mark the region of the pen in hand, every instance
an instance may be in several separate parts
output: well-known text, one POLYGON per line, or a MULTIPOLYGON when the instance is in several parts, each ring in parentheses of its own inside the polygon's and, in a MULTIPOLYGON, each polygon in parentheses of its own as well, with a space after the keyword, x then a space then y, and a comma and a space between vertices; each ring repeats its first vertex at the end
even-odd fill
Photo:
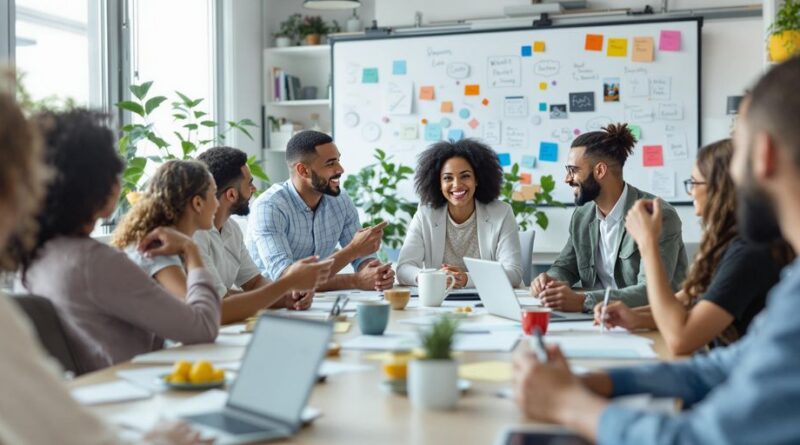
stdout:
POLYGON ((534 329, 534 338, 530 339, 530 344, 532 348, 538 362, 543 363, 547 363, 548 357, 543 338, 542 333, 537 325, 534 329))
POLYGON ((605 292, 604 299, 601 309, 600 320, 601 333, 605 332, 605 323, 606 313, 608 302, 610 291, 610 287, 607 287, 605 292))

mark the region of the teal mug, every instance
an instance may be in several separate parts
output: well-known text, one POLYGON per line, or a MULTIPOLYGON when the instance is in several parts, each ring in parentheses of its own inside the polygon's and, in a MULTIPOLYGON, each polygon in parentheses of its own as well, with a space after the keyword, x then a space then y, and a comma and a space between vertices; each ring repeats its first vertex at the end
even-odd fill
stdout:
POLYGON ((364 302, 357 305, 357 321, 362 334, 367 335, 382 335, 388 324, 390 309, 389 303, 385 301, 377 301, 375 302, 364 302))

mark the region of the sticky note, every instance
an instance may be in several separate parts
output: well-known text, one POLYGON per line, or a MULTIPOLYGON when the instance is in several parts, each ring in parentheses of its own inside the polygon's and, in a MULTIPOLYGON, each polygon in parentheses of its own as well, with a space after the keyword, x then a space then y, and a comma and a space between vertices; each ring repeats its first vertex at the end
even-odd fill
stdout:
POLYGON ((643 165, 646 167, 660 167, 664 165, 663 156, 663 149, 661 145, 654 145, 650 146, 643 146, 643 165))
POLYGON ((609 38, 607 52, 607 56, 612 57, 627 57, 628 42, 628 38, 609 38))
POLYGON ((452 113, 454 108, 453 105, 454 104, 450 101, 445 101, 441 103, 440 111, 444 113, 452 113))
POLYGON ((520 183, 523 184, 531 184, 532 180, 532 175, 529 173, 522 173, 518 176, 520 176, 520 183))
POLYGON ((429 122, 425 128, 425 141, 441 141, 441 133, 442 131, 440 123, 435 123, 429 122))
POLYGON ((633 37, 632 61, 637 62, 644 62, 648 63, 654 61, 654 39, 651 37, 633 37))
POLYGON ((422 86, 420 87, 419 98, 421 100, 434 100, 435 96, 434 87, 432 86, 422 86))
POLYGON ((467 84, 469 85, 465 85, 465 87, 464 92, 465 96, 476 96, 480 95, 480 85, 476 84, 467 84))
POLYGON ((521 165, 526 168, 535 168, 536 162, 536 157, 532 155, 523 155, 522 158, 521 165))
POLYGON ((497 155, 501 166, 503 167, 510 166, 511 164, 511 157, 510 153, 498 153, 497 155))
POLYGON ((543 41, 536 41, 534 44, 534 52, 539 53, 545 52, 545 42, 543 41))
POLYGON ((511 199, 514 201, 517 201, 521 202, 525 201, 525 199, 521 191, 514 191, 513 190, 511 199))
POLYGON ((587 34, 585 40, 585 51, 602 51, 603 45, 603 41, 604 37, 600 34, 587 34))
POLYGON ((487 361, 485 362, 477 362, 465 364, 459 366, 459 377, 463 379, 472 380, 480 380, 494 382, 510 382, 513 376, 511 363, 507 361, 487 361))
POLYGON ((459 110, 459 117, 463 119, 465 119, 469 118, 471 114, 469 110, 465 108, 463 108, 459 110))
POLYGON ((543 102, 540 102, 539 105, 539 111, 544 112, 548 111, 547 110, 547 104, 543 102))
POLYGON ((540 161, 557 162, 558 158, 558 144, 551 142, 541 142, 540 144, 539 157, 540 161))
POLYGON ((539 89, 542 90, 547 90, 548 85, 547 82, 540 82, 539 85, 539 89))
POLYGON ((378 68, 364 68, 362 72, 362 83, 367 84, 371 84, 378 83, 378 68))
POLYGON ((520 189, 520 194, 524 201, 533 200, 535 199, 535 194, 541 190, 541 186, 537 185, 523 184, 520 189))
POLYGON ((659 47, 659 51, 680 51, 681 47, 681 32, 673 30, 662 30, 660 34, 659 47))
POLYGON ((401 140, 416 140, 418 137, 418 125, 415 123, 407 123, 400 126, 399 135, 401 140))
POLYGON ((627 128, 630 130, 637 142, 642 139, 641 138, 641 127, 638 125, 632 124, 628 124, 627 128))
POLYGON ((396 60, 394 61, 393 62, 393 75, 406 75, 407 73, 407 65, 405 60, 396 60))
POLYGON ((449 118, 444 117, 444 118, 441 119, 439 123, 442 128, 448 128, 451 126, 451 122, 449 118))
POLYGON ((522 46, 521 49, 521 56, 524 57, 530 57, 532 54, 532 47, 528 45, 526 46, 522 46))
POLYGON ((479 126, 479 122, 477 119, 473 118, 468 123, 469 127, 473 129, 477 128, 479 126))
POLYGON ((464 135, 464 131, 460 129, 450 129, 447 135, 447 139, 454 142, 463 139, 464 135))

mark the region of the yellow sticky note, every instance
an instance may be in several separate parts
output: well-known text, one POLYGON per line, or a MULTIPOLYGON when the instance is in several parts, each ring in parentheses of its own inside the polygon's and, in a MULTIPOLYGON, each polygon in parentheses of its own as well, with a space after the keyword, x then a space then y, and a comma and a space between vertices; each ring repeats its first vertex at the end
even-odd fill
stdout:
POLYGON ((635 62, 654 62, 654 39, 651 37, 634 37, 632 51, 632 60, 635 62))
POLYGON ((441 112, 446 113, 452 113, 454 108, 452 102, 450 101, 445 101, 441 103, 441 112))
POLYGON ((540 185, 522 185, 520 189, 520 193, 524 201, 533 200, 535 199, 535 195, 540 189, 540 185))
POLYGON ((533 47, 533 51, 538 53, 545 52, 545 42, 543 41, 535 41, 533 47))
POLYGON ((542 90, 547 90, 548 85, 547 82, 540 82, 539 85, 539 89, 542 90))
POLYGON ((480 85, 476 84, 468 84, 470 85, 465 85, 465 89, 464 92, 465 96, 476 96, 480 95, 480 85))
POLYGON ((628 38, 609 38, 608 43, 607 56, 612 57, 627 57, 628 42, 628 38))
POLYGON ((485 362, 468 363, 459 366, 459 377, 464 379, 473 380, 480 380, 494 382, 506 382, 512 380, 512 366, 510 362, 498 361, 487 361, 485 362))
POLYGON ((434 100, 435 94, 434 87, 432 86, 421 86, 420 88, 419 99, 422 100, 434 100))
POLYGON ((334 328, 333 332, 337 334, 341 334, 346 333, 348 332, 351 326, 351 322, 337 322, 334 324, 334 328))
POLYGON ((520 191, 516 191, 512 192, 512 200, 521 202, 526 201, 525 197, 523 195, 520 191))

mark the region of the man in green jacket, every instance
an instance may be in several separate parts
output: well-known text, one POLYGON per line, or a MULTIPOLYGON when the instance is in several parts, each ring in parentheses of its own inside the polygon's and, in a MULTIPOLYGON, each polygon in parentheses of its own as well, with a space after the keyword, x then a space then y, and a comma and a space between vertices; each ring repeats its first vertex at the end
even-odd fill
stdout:
MULTIPOLYGON (((622 301, 632 308, 648 304, 645 283, 644 268, 640 268, 640 255, 635 241, 627 233, 624 226, 626 214, 638 199, 655 199, 653 195, 643 192, 626 183, 623 178, 623 167, 635 144, 635 138, 625 124, 612 124, 602 130, 582 134, 573 141, 566 167, 566 183, 573 187, 577 208, 571 219, 569 240, 550 270, 538 276, 531 284, 531 294, 540 298, 543 305, 556 310, 573 312, 591 311, 595 304, 603 301, 605 288, 610 288, 610 299, 622 301)), ((673 290, 677 291, 685 278, 688 260, 682 239, 681 222, 674 208, 663 202, 663 231, 660 241, 660 250, 673 290)))

